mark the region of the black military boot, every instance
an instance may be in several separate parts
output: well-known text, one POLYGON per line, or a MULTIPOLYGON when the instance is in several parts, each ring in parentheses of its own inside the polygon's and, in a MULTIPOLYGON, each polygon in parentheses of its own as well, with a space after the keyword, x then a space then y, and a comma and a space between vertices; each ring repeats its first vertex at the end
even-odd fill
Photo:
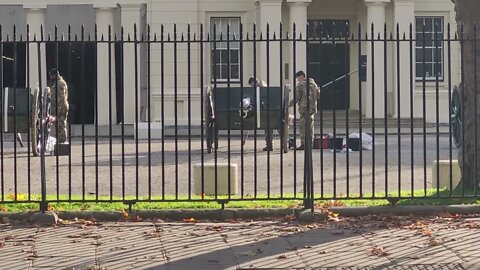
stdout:
POLYGON ((298 147, 294 149, 298 150, 305 150, 305 145, 303 144, 302 144, 298 147))
POLYGON ((261 150, 266 151, 273 151, 273 146, 272 145, 268 145, 266 146, 261 150))

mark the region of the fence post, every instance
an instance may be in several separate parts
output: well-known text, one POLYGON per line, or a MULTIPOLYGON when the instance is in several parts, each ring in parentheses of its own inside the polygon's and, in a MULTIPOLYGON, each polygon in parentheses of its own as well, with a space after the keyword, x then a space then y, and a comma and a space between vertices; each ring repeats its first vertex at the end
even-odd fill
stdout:
MULTIPOLYGON (((41 194, 40 211, 43 213, 48 210, 48 204, 46 196, 46 182, 45 159, 45 140, 45 127, 42 123, 46 113, 44 109, 45 105, 44 95, 45 95, 41 79, 39 79, 39 98, 41 106, 40 107, 40 139, 38 143, 40 144, 40 160, 41 194)), ((38 60, 37 58, 38 68, 38 78, 42 78, 42 74, 41 51, 41 45, 44 39, 43 32, 43 26, 41 26, 40 39, 37 43, 37 52, 38 60)), ((36 124, 37 123, 32 123, 34 129, 36 124)))
MULTIPOLYGON (((311 135, 313 131, 310 130, 313 120, 308 113, 305 118, 304 135, 305 133, 304 144, 304 188, 305 186, 304 194, 304 208, 311 209, 312 213, 314 211, 313 200, 314 196, 313 191, 313 175, 312 152, 312 141, 313 139, 311 135)), ((308 65, 306 67, 306 74, 305 83, 307 103, 307 111, 310 112, 310 84, 309 82, 310 78, 309 74, 308 65)), ((308 50, 309 41, 308 36, 308 31, 306 31, 305 36, 305 49, 306 63, 308 63, 308 59, 309 55, 308 50)), ((302 33, 300 33, 300 38, 301 40, 302 33)))

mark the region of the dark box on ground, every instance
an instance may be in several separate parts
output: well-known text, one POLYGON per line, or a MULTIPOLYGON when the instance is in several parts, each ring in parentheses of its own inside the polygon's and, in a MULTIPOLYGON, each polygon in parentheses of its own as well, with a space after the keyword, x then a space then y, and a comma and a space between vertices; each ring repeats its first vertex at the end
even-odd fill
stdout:
POLYGON ((347 141, 347 148, 349 148, 354 151, 360 151, 361 145, 360 139, 358 138, 348 138, 347 141))
POLYGON ((69 155, 70 153, 70 145, 68 144, 56 144, 54 150, 54 155, 58 156, 69 155))
POLYGON ((329 149, 330 145, 330 139, 328 135, 324 135, 321 137, 315 137, 314 140, 313 149, 329 149))
POLYGON ((337 138, 330 137, 329 140, 329 148, 331 149, 342 150, 343 148, 343 138, 341 137, 335 137, 337 138))

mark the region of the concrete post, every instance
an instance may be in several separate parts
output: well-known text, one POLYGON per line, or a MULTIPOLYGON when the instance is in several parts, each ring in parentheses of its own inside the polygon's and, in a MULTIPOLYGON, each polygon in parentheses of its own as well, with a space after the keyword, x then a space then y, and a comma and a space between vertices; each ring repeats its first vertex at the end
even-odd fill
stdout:
MULTIPOLYGON (((97 43, 97 93, 98 111, 96 112, 98 115, 98 125, 109 125, 110 114, 111 114, 112 121, 111 125, 116 123, 116 104, 115 71, 115 46, 110 43, 110 70, 109 67, 109 45, 106 43, 97 43), (111 97, 111 111, 109 111, 109 100, 111 97), (109 90, 111 91, 109 96, 109 90)), ((95 5, 98 40, 109 41, 109 25, 111 31, 110 33, 112 41, 114 36, 114 11, 115 6, 101 6, 95 5)))
MULTIPOLYGON (((367 42, 367 85, 365 110, 367 118, 385 118, 385 104, 384 99, 385 95, 384 60, 385 62, 384 51, 384 45, 382 41, 375 41, 374 44, 373 49, 371 43, 372 42, 367 42), (372 55, 374 55, 374 61, 372 64, 372 55), (372 81, 372 71, 374 75, 372 81), (373 92, 373 99, 372 96, 372 90, 373 92)), ((375 40, 376 40, 380 34, 380 39, 384 39, 384 26, 386 21, 385 12, 385 5, 391 1, 389 0, 364 0, 367 7, 367 30, 369 34, 369 38, 371 38, 371 28, 373 24, 373 34, 375 40)))
MULTIPOLYGON (((131 124, 135 123, 135 108, 138 113, 138 121, 140 121, 140 91, 141 93, 140 84, 140 46, 137 47, 137 75, 138 80, 136 85, 135 78, 135 51, 133 42, 124 43, 123 55, 124 63, 123 62, 124 90, 124 108, 123 106, 124 115, 123 124, 131 124), (136 88, 138 92, 137 99, 138 103, 135 105, 135 94, 136 88)), ((136 25, 137 33, 136 39, 140 40, 140 10, 141 6, 138 4, 121 4, 121 24, 124 29, 124 40, 128 40, 128 36, 132 42, 135 38, 134 31, 134 25, 136 25)))
MULTIPOLYGON (((29 60, 28 69, 30 80, 30 85, 32 89, 38 85, 46 88, 47 69, 46 71, 46 48, 44 43, 40 43, 40 57, 38 54, 38 47, 37 43, 31 42, 28 47, 29 53, 29 60), (39 78, 39 70, 38 61, 41 61, 41 78, 39 78)), ((43 33, 45 33, 45 14, 46 4, 31 4, 29 5, 24 5, 24 9, 26 10, 26 22, 29 27, 29 40, 33 41, 34 39, 38 41, 41 40, 41 30, 43 26, 43 33)))
MULTIPOLYGON (((267 42, 261 42, 260 47, 260 52, 259 54, 261 58, 260 67, 258 74, 260 74, 260 79, 265 81, 269 80, 269 84, 273 86, 281 86, 282 82, 279 70, 281 56, 280 53, 280 41, 269 41, 269 67, 270 69, 267 73, 267 42)), ((281 8, 282 0, 260 0, 260 28, 263 40, 267 40, 267 23, 269 26, 269 39, 271 40, 275 37, 277 40, 279 37, 279 33, 282 14, 281 8)))
MULTIPOLYGON (((414 79, 413 84, 415 84, 415 48, 413 48, 412 55, 410 56, 410 48, 409 42, 400 42, 399 47, 395 46, 394 53, 394 89, 396 94, 394 99, 396 102, 399 96, 400 98, 400 109, 395 104, 395 116, 398 116, 400 111, 400 117, 405 118, 410 117, 410 103, 411 99, 410 92, 410 73, 412 73, 414 79), (399 50, 400 57, 399 70, 398 68, 397 50, 399 50), (410 60, 409 55, 411 58, 413 62, 412 68, 410 68, 410 60), (398 81, 400 84, 400 89, 398 89, 398 81)), ((399 36, 402 41, 404 35, 408 40, 410 33, 410 25, 415 26, 414 4, 414 0, 395 0, 394 7, 394 30, 396 34, 397 23, 399 27, 399 36)), ((414 39, 415 37, 415 28, 412 28, 412 33, 414 39)))

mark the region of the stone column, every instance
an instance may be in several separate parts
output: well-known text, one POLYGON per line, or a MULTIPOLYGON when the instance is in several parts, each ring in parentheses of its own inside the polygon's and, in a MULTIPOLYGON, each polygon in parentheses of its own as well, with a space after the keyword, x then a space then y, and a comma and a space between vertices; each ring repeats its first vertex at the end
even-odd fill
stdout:
MULTIPOLYGON (((259 47, 261 51, 259 52, 260 60, 259 79, 267 81, 268 79, 270 86, 282 86, 282 81, 280 71, 280 61, 281 57, 280 52, 280 42, 278 41, 269 41, 269 46, 268 51, 269 57, 269 62, 267 67, 267 42, 261 42, 259 47)), ((281 10, 282 0, 260 0, 260 28, 263 40, 267 40, 267 23, 269 27, 269 39, 271 40, 275 37, 277 40, 279 37, 279 32, 282 15, 281 10)))
MULTIPOLYGON (((123 123, 127 124, 131 124, 135 123, 135 109, 138 111, 138 119, 140 122, 140 114, 141 110, 140 101, 140 91, 141 93, 140 84, 140 45, 137 45, 137 69, 135 72, 135 47, 133 42, 126 42, 123 47, 123 57, 124 61, 123 66, 124 94, 123 98, 124 100, 124 105, 123 109, 124 113, 124 118, 123 123), (138 103, 135 105, 135 91, 138 91, 137 98, 138 103), (135 73, 137 71, 137 83, 135 80, 135 73)), ((128 40, 129 36, 131 41, 135 40, 134 29, 135 24, 137 33, 136 38, 140 40, 140 4, 121 4, 121 24, 124 30, 124 40, 128 40)))
MULTIPOLYGON (((307 27, 306 29, 307 21, 307 7, 311 2, 311 0, 287 0, 289 7, 289 15, 290 19, 289 30, 290 36, 293 38, 294 31, 293 26, 295 23, 295 30, 296 34, 295 38, 299 38, 301 34, 302 39, 306 39, 307 27)), ((295 79, 293 75, 293 67, 295 67, 295 71, 302 70, 306 71, 307 64, 306 59, 306 42, 296 42, 296 46, 295 63, 293 61, 293 53, 292 49, 293 45, 289 45, 292 56, 290 58, 290 69, 288 72, 292 75, 288 77, 290 77, 291 85, 295 84, 295 79)))
MULTIPOLYGON (((408 41, 402 41, 401 41, 399 47, 395 46, 394 53, 394 93, 396 93, 394 100, 397 101, 398 97, 400 97, 400 109, 395 104, 395 116, 398 116, 400 111, 400 117, 405 118, 410 116, 410 103, 411 99, 410 92, 410 73, 412 73, 414 77, 413 85, 415 82, 415 52, 414 47, 411 57, 410 54, 410 46, 408 41), (399 50, 400 58, 399 69, 398 67, 397 50, 399 50), (413 63, 412 67, 410 69, 410 56, 413 63), (398 81, 400 84, 400 89, 398 89, 398 81)), ((399 28, 399 38, 402 40, 404 36, 408 39, 410 34, 410 25, 412 25, 412 37, 415 38, 415 29, 414 0, 395 0, 394 7, 394 31, 396 35, 397 23, 399 28)))
MULTIPOLYGON (((97 113, 98 121, 98 125, 110 125, 110 114, 111 116, 111 124, 116 124, 116 104, 115 71, 115 46, 110 43, 110 56, 109 53, 109 44, 101 42, 97 44, 97 95, 98 109, 97 113)), ((116 5, 103 5, 96 4, 94 7, 96 11, 97 36, 98 40, 107 42, 109 39, 109 25, 110 27, 110 40, 114 40, 114 13, 116 5)))
MULTIPOLYGON (((38 85, 42 87, 46 87, 47 72, 46 67, 46 50, 45 43, 40 43, 40 56, 38 50, 38 43, 30 42, 28 47, 29 53, 29 58, 28 69, 30 80, 30 87, 33 89, 38 85), (40 68, 41 75, 40 73, 41 78, 39 78, 39 60, 41 64, 40 68)), ((29 40, 32 41, 35 39, 37 41, 41 40, 42 32, 41 33, 42 28, 45 35, 45 16, 46 4, 25 4, 24 8, 26 12, 26 22, 29 27, 29 40)))
MULTIPOLYGON (((373 48, 372 47, 371 42, 367 42, 367 85, 365 110, 367 118, 384 118, 385 107, 386 105, 384 101, 385 95, 384 60, 385 62, 383 41, 375 41, 375 42, 373 48), (374 60, 372 64, 372 55, 374 55, 374 60), (372 90, 373 94, 374 98, 372 98, 372 90), (372 77, 372 71, 374 76, 372 77)), ((385 12, 385 5, 391 1, 389 0, 364 0, 367 7, 367 26, 369 39, 371 36, 372 24, 374 29, 373 32, 375 40, 376 40, 380 34, 380 39, 384 39, 384 26, 386 21, 385 12)))

